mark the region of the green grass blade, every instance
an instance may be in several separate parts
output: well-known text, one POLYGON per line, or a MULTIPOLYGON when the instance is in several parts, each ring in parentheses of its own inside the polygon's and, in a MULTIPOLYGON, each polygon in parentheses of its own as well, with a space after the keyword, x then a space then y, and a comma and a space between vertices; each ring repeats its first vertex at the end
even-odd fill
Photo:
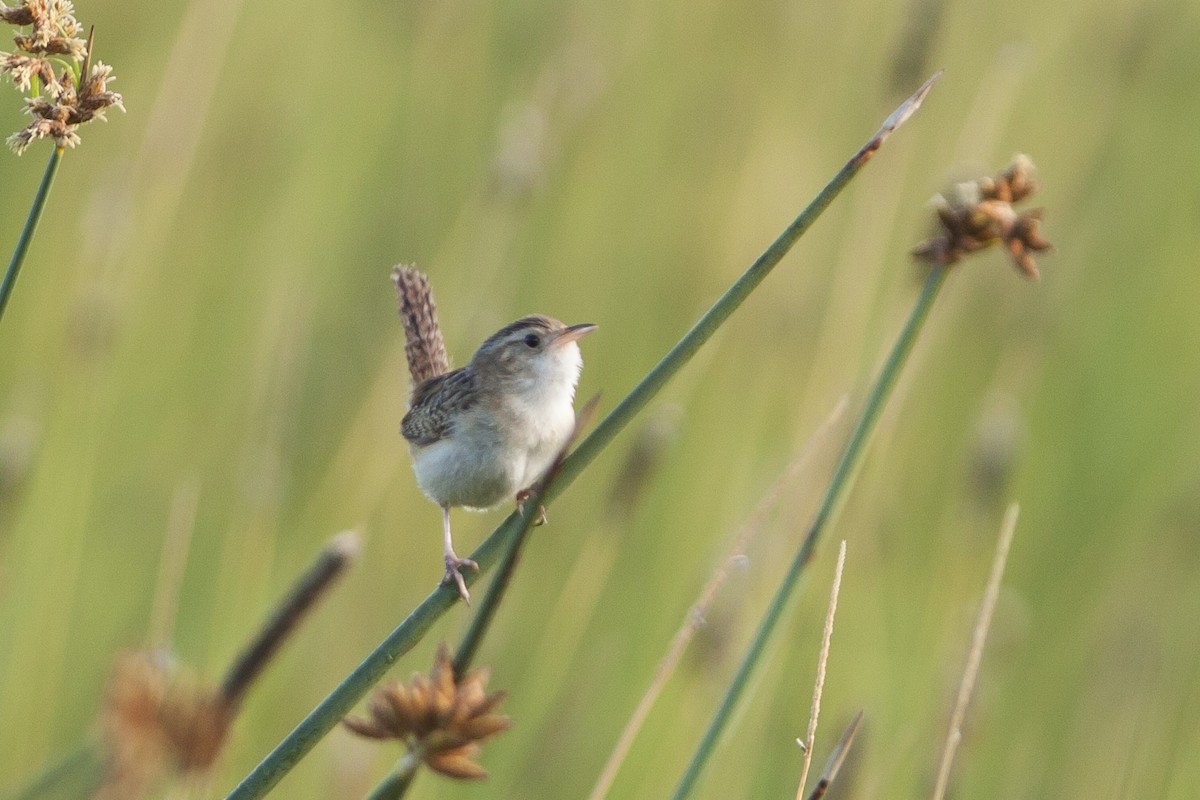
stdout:
POLYGON ((19 273, 33 239, 64 151, 62 147, 56 147, 52 153, 11 259, 0 287, 0 320, 2 318, 19 273))
POLYGON ((100 745, 94 741, 87 741, 47 767, 44 771, 21 788, 8 793, 0 793, 2 800, 52 800, 56 798, 69 798, 90 797, 102 782, 105 758, 100 745))
POLYGON ((365 796, 363 800, 397 800, 403 796, 414 781, 421 760, 415 753, 408 753, 400 759, 396 767, 387 775, 365 796))
POLYGON ((576 415, 575 428, 570 439, 563 447, 552 466, 529 497, 525 500, 523 522, 517 534, 504 552, 496 575, 476 615, 459 645, 454 658, 453 667, 455 676, 460 677, 470 668, 482 640, 494 618, 499 605, 506 593, 517 564, 522 546, 526 540, 535 520, 539 515, 545 499, 553 489, 564 463, 566 451, 570 448, 578 434, 591 423, 599 403, 599 394, 587 402, 576 415))
POLYGON ((672 797, 681 800, 689 795, 747 685, 814 549, 839 502, 852 482, 852 478, 871 433, 903 367, 947 274, 947 267, 935 266, 930 272, 913 309, 867 398, 865 406, 840 459, 815 517, 776 593, 718 709, 672 797))

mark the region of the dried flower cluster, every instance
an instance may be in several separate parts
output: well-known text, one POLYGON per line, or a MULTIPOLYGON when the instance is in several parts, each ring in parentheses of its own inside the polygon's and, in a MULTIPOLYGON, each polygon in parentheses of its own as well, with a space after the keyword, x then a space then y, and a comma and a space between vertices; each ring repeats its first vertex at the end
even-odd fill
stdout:
POLYGON ((86 54, 86 41, 78 37, 81 28, 74 16, 73 4, 67 0, 26 0, 20 6, 9 7, 0 2, 0 19, 10 24, 18 26, 32 26, 32 32, 28 35, 18 34, 15 39, 18 48, 35 56, 67 55, 81 62, 86 54))
POLYGON ((935 196, 934 203, 940 226, 940 233, 915 247, 913 254, 920 259, 943 266, 955 263, 963 257, 999 241, 1003 243, 1017 267, 1025 277, 1035 280, 1040 276, 1032 253, 1051 250, 1052 245, 1041 236, 1039 229, 1043 213, 1041 208, 1018 213, 1012 205, 1032 196, 1037 190, 1032 159, 1023 155, 1017 155, 1010 166, 999 175, 957 185, 951 197, 935 196))
POLYGON ((35 140, 48 138, 54 140, 57 147, 75 147, 80 141, 76 128, 94 119, 104 120, 107 109, 114 106, 124 110, 121 94, 108 91, 107 84, 112 78, 112 68, 98 61, 89 65, 89 41, 78 37, 80 26, 74 16, 73 3, 68 0, 25 0, 22 4, 10 7, 0 1, 0 20, 18 26, 32 28, 30 33, 16 33, 14 42, 20 53, 0 53, 0 73, 7 73, 20 91, 33 91, 33 96, 26 99, 25 111, 33 118, 28 126, 9 137, 7 143, 19 155, 35 140), (56 75, 54 61, 62 65, 62 71, 56 75))
POLYGON ((456 681, 448 647, 443 643, 439 648, 431 675, 414 674, 409 684, 396 681, 380 688, 369 701, 370 719, 346 718, 343 723, 356 734, 375 739, 395 739, 403 742, 408 750, 434 771, 451 778, 478 780, 486 777, 487 773, 475 760, 480 752, 479 743, 508 729, 511 725, 511 718, 493 713, 505 696, 503 692, 487 694, 485 689, 489 676, 488 670, 474 670, 456 681))
POLYGON ((165 654, 156 652, 130 652, 117 658, 107 689, 102 722, 108 753, 104 784, 95 798, 129 800, 148 796, 169 770, 187 774, 202 772, 213 764, 226 738, 234 713, 220 694, 179 674, 165 654))

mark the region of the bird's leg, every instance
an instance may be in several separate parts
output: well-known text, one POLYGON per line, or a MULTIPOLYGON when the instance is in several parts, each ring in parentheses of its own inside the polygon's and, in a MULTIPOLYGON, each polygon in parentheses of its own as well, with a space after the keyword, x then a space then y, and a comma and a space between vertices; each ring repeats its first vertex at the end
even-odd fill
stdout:
MULTIPOLYGON (((516 506, 518 513, 524 514, 524 502, 533 494, 532 489, 522 489, 516 495, 516 506)), ((538 509, 538 515, 533 524, 536 526, 546 525, 548 521, 545 506, 539 502, 538 509)))
POLYGON ((477 563, 469 559, 460 559, 453 550, 450 523, 450 512, 449 507, 443 507, 444 557, 446 570, 442 583, 455 586, 461 598, 469 605, 470 597, 461 570, 467 568, 478 571, 477 563))

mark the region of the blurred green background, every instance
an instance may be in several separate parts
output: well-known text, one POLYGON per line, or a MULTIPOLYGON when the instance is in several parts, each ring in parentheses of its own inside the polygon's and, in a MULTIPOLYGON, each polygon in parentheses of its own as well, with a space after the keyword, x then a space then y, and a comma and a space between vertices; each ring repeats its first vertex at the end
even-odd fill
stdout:
MULTIPOLYGON (((606 412, 789 221, 902 98, 938 67, 947 72, 928 100, 698 358, 549 512, 481 655, 517 726, 483 750, 488 783, 466 786, 423 775, 413 797, 584 797, 688 607, 763 494, 844 394, 852 416, 917 291, 908 249, 927 234, 930 196, 953 181, 999 171, 1017 150, 1035 158, 1055 254, 1041 259, 1042 282, 1025 283, 998 251, 965 262, 945 287, 851 495, 698 793, 705 797, 793 797, 836 539, 849 540, 816 763, 859 708, 867 716, 838 798, 927 797, 1003 509, 1018 500, 1023 511, 952 788, 958 798, 1195 798, 1200 784, 1200 353, 1198 4, 1186 2, 943 3, 621 2, 274 3, 81 0, 79 10, 128 105, 68 153, 0 335, 0 775, 17 786, 91 734, 115 654, 150 644, 168 529, 191 530, 169 647, 204 680, 215 682, 279 596, 335 532, 355 527, 366 535, 363 557, 254 689, 205 794, 221 797, 431 590, 440 575, 439 511, 416 491, 398 428, 408 385, 388 268, 412 260, 430 273, 456 364, 498 326, 532 311, 601 325, 586 342, 581 396, 602 392, 606 412), (654 463, 635 498, 617 487, 640 440, 654 463)), ((612 797, 662 797, 675 784, 808 520, 849 422, 843 418, 753 542, 627 761, 612 797)), ((400 753, 335 731, 275 791, 286 798, 360 798, 400 753)), ((14 244, 50 148, 0 156, 0 244, 14 244)), ((470 617, 458 606, 393 673, 427 670, 437 641, 457 641, 470 617)), ((459 552, 473 548, 504 516, 454 513, 459 552)), ((22 126, 18 93, 0 94, 0 131, 22 126)))

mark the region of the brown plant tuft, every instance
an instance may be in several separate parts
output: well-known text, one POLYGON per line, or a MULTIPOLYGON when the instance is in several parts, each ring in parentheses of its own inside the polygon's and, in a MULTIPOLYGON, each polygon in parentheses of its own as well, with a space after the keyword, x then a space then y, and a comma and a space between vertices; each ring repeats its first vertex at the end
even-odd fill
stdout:
POLYGON ((360 546, 358 534, 346 532, 332 538, 310 569, 299 578, 281 604, 233 664, 220 686, 203 685, 179 666, 166 652, 155 650, 123 653, 117 657, 106 691, 101 723, 108 755, 103 785, 93 800, 139 800, 150 796, 160 785, 173 778, 203 778, 218 757, 247 692, 290 635, 357 556, 360 546))
POLYGON ((1010 254, 1016 267, 1027 279, 1038 280, 1039 274, 1033 253, 1051 251, 1052 246, 1039 232, 1044 209, 1034 209, 1019 213, 1012 206, 1033 195, 1038 189, 1032 160, 1023 155, 1017 155, 1010 166, 999 175, 957 185, 949 198, 939 194, 933 200, 940 228, 937 234, 914 248, 913 256, 933 264, 948 266, 971 254, 1001 241, 1010 254))
POLYGON ((7 144, 19 155, 38 139, 53 139, 59 148, 76 146, 80 142, 77 127, 94 119, 105 120, 105 111, 111 107, 124 108, 122 95, 107 90, 107 82, 112 80, 112 68, 100 62, 91 62, 91 40, 78 37, 81 28, 74 16, 74 5, 68 0, 26 0, 19 6, 9 7, 0 2, 0 20, 19 26, 31 26, 31 32, 14 34, 14 45, 25 54, 0 52, 0 74, 7 74, 21 92, 33 91, 33 96, 26 99, 25 112, 33 118, 27 126, 7 139, 7 144), (64 57, 74 63, 56 76, 51 58, 62 64, 64 57))
POLYGON ((493 712, 506 697, 503 692, 488 694, 485 689, 490 675, 486 669, 475 670, 456 680, 449 648, 443 643, 439 648, 431 674, 414 674, 407 685, 398 680, 379 688, 369 702, 370 718, 345 718, 342 724, 355 733, 366 738, 399 740, 432 770, 448 777, 463 780, 485 779, 487 773, 476 761, 480 751, 479 743, 509 729, 511 718, 493 712))
POLYGON ((128 652, 118 657, 108 684, 101 721, 108 752, 104 783, 95 796, 96 800, 122 799, 129 800, 148 796, 170 771, 191 774, 204 772, 213 764, 227 736, 234 713, 219 692, 202 685, 175 669, 166 653, 151 651, 128 652))

